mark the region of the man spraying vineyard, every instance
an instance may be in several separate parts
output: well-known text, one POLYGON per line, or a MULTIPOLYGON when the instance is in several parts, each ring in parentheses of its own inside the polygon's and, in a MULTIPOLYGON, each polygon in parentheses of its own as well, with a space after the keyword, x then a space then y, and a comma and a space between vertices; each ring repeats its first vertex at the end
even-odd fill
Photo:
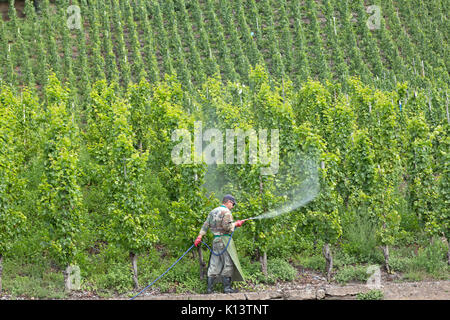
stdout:
POLYGON ((238 291, 231 288, 231 281, 243 281, 243 275, 233 240, 229 238, 236 227, 241 227, 245 220, 239 220, 234 223, 231 210, 236 204, 235 198, 231 195, 225 195, 222 201, 222 205, 214 209, 209 213, 208 217, 204 223, 199 234, 194 243, 196 247, 200 244, 202 238, 207 232, 209 228, 214 236, 212 250, 218 254, 222 252, 224 253, 217 256, 212 253, 210 256, 207 277, 207 294, 212 293, 214 284, 222 280, 224 288, 224 293, 234 293, 238 291), (228 243, 227 249, 225 249, 228 243))

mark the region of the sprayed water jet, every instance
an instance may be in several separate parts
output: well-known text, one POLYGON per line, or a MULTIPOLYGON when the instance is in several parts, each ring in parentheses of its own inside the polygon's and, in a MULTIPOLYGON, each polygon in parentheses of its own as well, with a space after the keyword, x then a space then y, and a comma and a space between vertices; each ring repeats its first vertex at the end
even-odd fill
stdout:
MULTIPOLYGON (((317 162, 311 157, 298 152, 293 152, 286 157, 280 165, 279 172, 271 177, 272 181, 273 195, 279 199, 284 199, 283 204, 277 206, 262 214, 244 220, 258 220, 277 217, 295 210, 306 205, 317 197, 320 191, 320 186, 318 174, 318 167, 317 162)), ((209 181, 213 180, 213 183, 206 183, 204 185, 209 192, 215 194, 221 194, 226 191, 222 189, 226 182, 224 178, 216 168, 209 167, 205 179, 209 181)))
POLYGON ((249 218, 246 220, 258 220, 277 217, 283 214, 291 212, 299 208, 304 206, 316 198, 319 193, 320 189, 317 166, 315 166, 315 162, 309 159, 304 162, 302 158, 303 163, 302 168, 302 174, 305 175, 305 179, 300 184, 300 185, 292 190, 288 191, 284 197, 289 199, 284 204, 265 213, 254 217, 249 218))

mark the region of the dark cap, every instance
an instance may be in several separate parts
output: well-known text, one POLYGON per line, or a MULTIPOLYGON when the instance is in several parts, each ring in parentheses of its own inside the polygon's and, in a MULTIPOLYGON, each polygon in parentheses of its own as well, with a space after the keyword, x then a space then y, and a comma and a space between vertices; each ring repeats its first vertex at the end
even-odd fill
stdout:
POLYGON ((222 201, 222 203, 224 203, 228 201, 230 201, 235 205, 236 205, 236 201, 234 197, 232 195, 228 194, 226 195, 225 195, 222 201))

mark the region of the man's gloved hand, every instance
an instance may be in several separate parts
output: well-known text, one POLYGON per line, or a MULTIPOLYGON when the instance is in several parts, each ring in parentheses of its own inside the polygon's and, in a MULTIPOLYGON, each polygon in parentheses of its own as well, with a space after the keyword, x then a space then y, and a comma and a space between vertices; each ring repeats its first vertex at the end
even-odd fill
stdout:
POLYGON ((202 237, 203 236, 199 235, 194 242, 194 244, 197 248, 198 246, 201 242, 202 237))
POLYGON ((239 220, 235 222, 235 227, 241 227, 242 225, 246 220, 239 220))

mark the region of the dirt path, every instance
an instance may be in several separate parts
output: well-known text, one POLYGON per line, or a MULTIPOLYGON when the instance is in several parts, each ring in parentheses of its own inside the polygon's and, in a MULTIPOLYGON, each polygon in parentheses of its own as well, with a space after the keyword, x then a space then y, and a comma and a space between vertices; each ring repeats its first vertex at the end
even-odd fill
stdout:
POLYGON ((391 300, 395 299, 400 300, 408 300, 412 299, 421 300, 450 300, 450 281, 439 281, 435 282, 429 282, 407 283, 400 283, 393 285, 388 285, 384 291, 386 300, 391 300))

